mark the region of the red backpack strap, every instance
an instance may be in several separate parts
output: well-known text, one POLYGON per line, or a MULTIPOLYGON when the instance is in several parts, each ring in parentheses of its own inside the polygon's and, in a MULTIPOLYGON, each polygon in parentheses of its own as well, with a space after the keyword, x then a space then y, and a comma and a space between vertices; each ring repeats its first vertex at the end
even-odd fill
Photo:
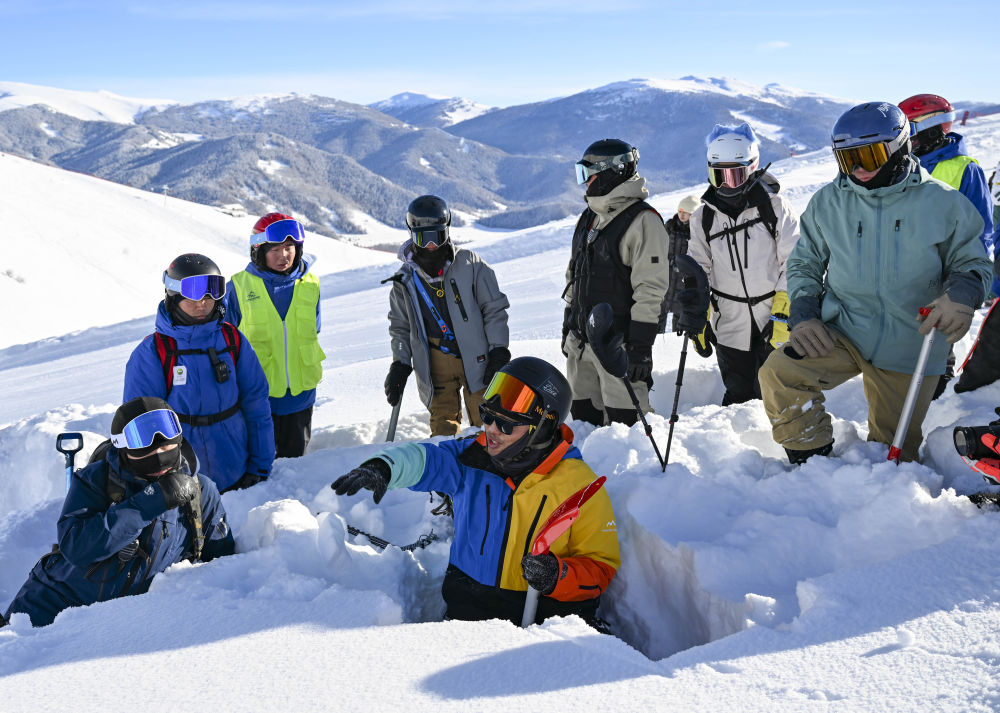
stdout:
POLYGON ((233 355, 234 366, 239 356, 241 344, 240 334, 237 328, 232 323, 226 322, 222 322, 222 329, 224 338, 233 355))
POLYGON ((168 397, 172 388, 174 370, 177 360, 176 340, 174 338, 155 332, 153 336, 155 348, 163 369, 166 386, 166 393, 164 398, 168 397))

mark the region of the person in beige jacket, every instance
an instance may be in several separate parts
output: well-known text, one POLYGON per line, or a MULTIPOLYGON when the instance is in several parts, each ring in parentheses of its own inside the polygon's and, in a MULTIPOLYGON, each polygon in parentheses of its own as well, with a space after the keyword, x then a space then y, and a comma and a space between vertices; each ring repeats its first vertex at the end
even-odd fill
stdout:
POLYGON ((587 186, 585 199, 588 205, 576 225, 563 296, 567 303, 564 315, 562 349, 567 358, 567 373, 573 392, 572 417, 599 425, 609 422, 636 423, 638 414, 622 380, 605 371, 587 341, 585 324, 592 308, 604 301, 612 306, 615 331, 623 335, 628 361, 627 375, 644 413, 650 411, 649 390, 652 385, 652 344, 665 318, 663 304, 669 281, 667 233, 661 216, 643 200, 649 195, 643 178, 637 174, 638 150, 619 139, 604 139, 590 145, 576 166, 578 182, 587 186))
POLYGON ((788 300, 785 273, 786 262, 799 237, 799 220, 789 203, 779 192, 779 183, 764 169, 759 169, 759 143, 751 128, 745 123, 738 127, 716 126, 708 137, 708 171, 711 184, 692 215, 689 253, 707 274, 711 290, 711 318, 709 340, 714 339, 716 355, 725 389, 722 404, 727 405, 762 398, 757 372, 770 353, 787 339, 788 300))

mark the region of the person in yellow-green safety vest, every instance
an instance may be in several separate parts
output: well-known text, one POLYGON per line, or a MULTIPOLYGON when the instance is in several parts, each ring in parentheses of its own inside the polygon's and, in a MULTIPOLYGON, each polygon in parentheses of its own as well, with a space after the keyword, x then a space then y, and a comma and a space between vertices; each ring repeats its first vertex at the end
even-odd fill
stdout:
POLYGON ((319 279, 309 272, 312 256, 303 255, 304 231, 300 222, 285 213, 267 213, 253 225, 250 242, 250 261, 245 270, 232 276, 226 295, 225 306, 229 321, 237 325, 254 347, 268 381, 276 451, 276 457, 298 457, 304 454, 311 436, 312 412, 316 397, 316 388, 322 378, 322 362, 325 356, 317 338, 321 326, 319 279))
MULTIPOLYGON (((960 192, 970 200, 983 219, 984 227, 980 239, 986 249, 987 257, 994 259, 994 247, 992 204, 985 173, 976 160, 969 155, 962 135, 952 131, 956 112, 948 100, 936 94, 919 94, 907 98, 898 104, 909 121, 913 155, 917 157, 922 167, 930 173, 931 177, 941 181, 960 192)), ((946 385, 954 376, 955 355, 953 349, 949 354, 945 371, 933 396, 935 400, 944 392, 946 385)), ((1000 296, 1000 280, 995 275, 989 291, 1000 296)))

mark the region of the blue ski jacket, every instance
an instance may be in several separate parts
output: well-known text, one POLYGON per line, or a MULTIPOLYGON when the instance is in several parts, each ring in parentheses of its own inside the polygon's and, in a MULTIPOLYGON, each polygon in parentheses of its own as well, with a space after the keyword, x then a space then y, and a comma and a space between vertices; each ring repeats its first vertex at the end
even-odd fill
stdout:
MULTIPOLYGON (((48 625, 64 609, 146 592, 154 576, 173 564, 191 556, 195 528, 189 517, 178 508, 167 509, 162 491, 158 485, 139 478, 119 464, 119 450, 111 446, 104 459, 79 470, 73 476, 57 526, 59 546, 39 560, 9 607, 6 617, 19 612, 27 613, 35 627, 48 625), (108 495, 107 482, 110 470, 125 484, 124 498, 116 505, 108 495), (141 550, 133 558, 119 557, 117 553, 137 539, 141 550)), ((234 553, 235 545, 217 487, 210 479, 198 474, 200 485, 204 544, 199 560, 204 561, 234 553)), ((183 458, 181 468, 189 474, 193 468, 183 458)))
MULTIPOLYGON (((994 233, 992 210, 992 201, 985 173, 978 163, 969 162, 962 173, 960 184, 951 186, 957 189, 972 202, 984 221, 984 229, 981 238, 988 255, 994 258, 995 244, 997 237, 994 233)), ((962 156, 969 156, 963 137, 954 131, 947 135, 949 143, 919 158, 921 166, 933 175, 938 165, 962 156)), ((993 293, 1000 295, 1000 279, 994 277, 991 288, 993 293)))
MULTIPOLYGON (((140 396, 162 397, 179 415, 212 417, 238 406, 231 416, 207 425, 182 424, 184 436, 196 453, 201 471, 213 480, 222 492, 247 473, 268 477, 276 454, 267 382, 251 343, 240 333, 240 352, 235 364, 232 352, 221 354, 220 358, 230 369, 229 377, 222 384, 216 380, 215 372, 207 354, 182 354, 177 357, 177 369, 183 368, 183 374, 174 376, 172 387, 168 395, 162 364, 152 335, 147 336, 133 351, 126 365, 123 403, 140 396)), ((221 327, 221 319, 195 325, 174 325, 162 301, 156 317, 156 332, 175 338, 178 350, 214 348, 221 353, 227 346, 221 327)))
MULTIPOLYGON (((245 271, 263 280, 269 297, 279 316, 284 321, 290 306, 296 282, 309 272, 312 257, 303 255, 297 268, 287 276, 260 269, 252 262, 248 263, 245 271)), ((309 389, 293 396, 288 390, 283 397, 269 397, 271 412, 276 415, 286 415, 302 411, 314 405, 316 397, 316 389, 309 389)), ((226 311, 227 320, 238 327, 242 319, 242 314, 237 293, 230 278, 223 303, 226 311)), ((321 325, 320 303, 316 305, 316 333, 320 333, 321 325)))

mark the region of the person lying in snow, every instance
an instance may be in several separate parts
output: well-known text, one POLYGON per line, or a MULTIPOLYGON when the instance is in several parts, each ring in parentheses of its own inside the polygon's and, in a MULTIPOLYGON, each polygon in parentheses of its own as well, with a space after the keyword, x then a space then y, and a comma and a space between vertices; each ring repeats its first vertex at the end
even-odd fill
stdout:
POLYGON ((146 592, 154 576, 183 559, 203 561, 234 553, 235 545, 215 483, 197 472, 197 459, 183 439, 179 420, 166 402, 158 398, 140 397, 121 405, 113 418, 110 445, 103 457, 74 473, 57 525, 59 544, 39 560, 4 615, 8 621, 13 613, 27 613, 34 627, 49 625, 63 609, 146 592))
POLYGON ((500 369, 486 390, 480 412, 484 426, 478 437, 430 443, 405 444, 387 448, 331 484, 338 495, 353 495, 362 487, 373 491, 374 503, 379 503, 387 490, 406 487, 417 491, 441 491, 453 497, 455 532, 442 591, 447 606, 446 619, 473 620, 501 618, 520 623, 529 584, 541 593, 535 622, 551 616, 577 615, 596 626, 599 601, 620 566, 619 543, 610 499, 603 488, 585 505, 568 533, 555 542, 549 553, 538 556, 528 554, 537 529, 564 500, 597 477, 572 444, 573 433, 565 424, 572 398, 569 383, 559 371, 541 359, 521 356, 500 369))

